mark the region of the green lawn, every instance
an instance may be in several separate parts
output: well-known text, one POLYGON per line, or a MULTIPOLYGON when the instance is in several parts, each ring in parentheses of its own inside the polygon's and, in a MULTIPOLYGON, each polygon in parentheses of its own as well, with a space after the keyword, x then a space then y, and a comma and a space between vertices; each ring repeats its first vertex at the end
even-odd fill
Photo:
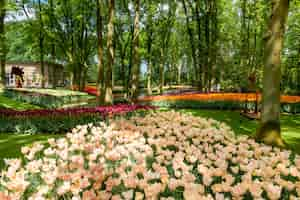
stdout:
POLYGON ((0 108, 6 108, 18 110, 23 110, 34 109, 38 109, 41 107, 27 103, 16 101, 6 97, 5 98, 2 94, 1 96, 1 91, 0 93, 0 108))
POLYGON ((36 141, 46 142, 49 138, 57 138, 62 137, 65 135, 53 134, 40 134, 34 135, 24 134, 18 135, 10 134, 0 133, 0 169, 4 167, 4 162, 3 158, 13 158, 20 157, 21 155, 21 147, 24 146, 29 145, 36 141))
MULTIPOLYGON (((215 119, 216 120, 224 122, 230 126, 237 135, 242 134, 251 135, 255 134, 258 122, 255 120, 251 120, 241 116, 239 112, 235 111, 227 111, 211 110, 183 109, 182 112, 189 112, 196 116, 215 119)), ((290 146, 293 149, 300 154, 300 115, 283 114, 281 117, 281 121, 282 135, 285 140, 290 146)))
POLYGON ((53 96, 61 97, 62 96, 84 96, 92 98, 90 97, 93 97, 84 92, 75 91, 66 89, 50 89, 32 88, 15 88, 14 90, 26 92, 30 92, 34 93, 45 94, 53 96))

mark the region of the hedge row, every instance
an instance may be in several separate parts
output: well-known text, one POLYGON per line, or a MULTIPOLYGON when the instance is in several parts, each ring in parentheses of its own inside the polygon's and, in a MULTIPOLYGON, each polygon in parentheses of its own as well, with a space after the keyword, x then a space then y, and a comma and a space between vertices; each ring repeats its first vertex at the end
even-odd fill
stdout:
POLYGON ((78 125, 82 125, 90 123, 95 123, 100 121, 107 120, 109 116, 130 115, 134 111, 144 111, 154 108, 149 106, 135 105, 126 105, 121 105, 103 107, 87 108, 66 109, 46 110, 17 111, 5 109, 0 109, 0 133, 32 133, 30 134, 39 133, 63 133, 68 131, 78 125))
MULTIPOLYGON (((246 110, 254 110, 256 105, 255 106, 255 102, 250 102, 244 103, 246 102, 232 101, 205 101, 185 100, 158 100, 154 101, 146 101, 142 102, 142 104, 147 105, 170 108, 187 108, 200 109, 198 108, 205 109, 210 109, 231 110, 242 110, 246 108, 248 109, 246 110)), ((282 102, 281 107, 282 112, 293 113, 300 113, 300 103, 283 103, 282 102)), ((260 110, 260 105, 258 105, 258 109, 260 110)))

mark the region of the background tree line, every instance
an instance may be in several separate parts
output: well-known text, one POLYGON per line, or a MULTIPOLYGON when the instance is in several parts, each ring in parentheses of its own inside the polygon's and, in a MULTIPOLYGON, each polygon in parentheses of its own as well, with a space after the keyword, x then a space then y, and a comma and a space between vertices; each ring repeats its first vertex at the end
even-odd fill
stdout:
MULTIPOLYGON (((208 92, 218 85, 224 91, 248 91, 262 87, 262 71, 264 51, 264 36, 267 31, 267 24, 271 10, 271 1, 257 0, 238 0, 234 1, 220 0, 142 0, 29 0, 1 0, 0 30, 1 42, 1 63, 5 63, 5 59, 11 61, 41 61, 42 68, 45 61, 64 64, 72 86, 82 90, 87 82, 97 82, 98 87, 102 94, 98 101, 113 103, 112 89, 115 84, 123 87, 129 99, 135 99, 140 92, 139 88, 146 87, 145 93, 151 94, 154 89, 162 94, 164 85, 181 84, 190 84, 204 92, 208 92), (256 87, 250 87, 249 80, 254 75, 256 87)), ((300 1, 291 1, 282 57, 283 64, 281 68, 283 78, 280 87, 283 92, 291 94, 299 94, 300 89, 300 15, 300 1)), ((2 72, 2 81, 4 76, 2 72)))

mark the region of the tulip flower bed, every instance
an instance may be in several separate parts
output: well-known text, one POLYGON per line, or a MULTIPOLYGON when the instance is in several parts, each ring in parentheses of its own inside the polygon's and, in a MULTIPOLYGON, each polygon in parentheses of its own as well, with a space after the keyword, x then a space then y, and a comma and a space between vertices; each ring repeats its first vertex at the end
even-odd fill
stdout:
POLYGON ((5 96, 15 100, 30 103, 32 104, 41 106, 45 108, 59 108, 76 103, 82 102, 86 102, 92 99, 95 99, 95 97, 91 96, 86 93, 85 93, 74 91, 58 89, 57 90, 51 89, 34 89, 20 88, 16 88, 14 89, 6 89, 3 94, 5 96))
POLYGON ((91 123, 95 123, 103 120, 106 116, 111 115, 119 115, 128 113, 139 110, 146 110, 154 108, 149 106, 134 105, 130 105, 120 104, 121 105, 86 108, 57 109, 50 110, 44 109, 21 111, 17 111, 9 109, 0 109, 0 132, 25 133, 60 133, 68 131, 77 125, 91 123))
MULTIPOLYGON (((215 93, 209 94, 197 93, 191 92, 193 93, 189 93, 174 95, 149 96, 140 98, 139 102, 146 104, 163 107, 184 108, 194 108, 217 109, 224 109, 237 110, 244 109, 246 105, 249 110, 254 110, 256 101, 260 102, 261 96, 254 93, 215 93)), ((290 96, 282 95, 281 98, 281 103, 282 111, 290 113, 300 113, 300 96, 290 96)))
POLYGON ((235 137, 231 129, 225 124, 209 119, 205 119, 186 114, 170 111, 150 114, 143 117, 135 116, 129 119, 113 119, 109 125, 102 122, 97 127, 90 124, 76 127, 64 138, 56 139, 49 139, 46 146, 36 143, 29 147, 22 148, 24 160, 14 159, 6 160, 6 169, 2 172, 0 180, 0 199, 25 199, 34 200, 38 199, 95 200, 114 200, 123 199, 127 200, 160 199, 166 200, 179 199, 195 200, 216 199, 268 199, 272 200, 283 199, 298 199, 300 195, 300 156, 290 151, 268 146, 258 143, 246 136, 235 137))

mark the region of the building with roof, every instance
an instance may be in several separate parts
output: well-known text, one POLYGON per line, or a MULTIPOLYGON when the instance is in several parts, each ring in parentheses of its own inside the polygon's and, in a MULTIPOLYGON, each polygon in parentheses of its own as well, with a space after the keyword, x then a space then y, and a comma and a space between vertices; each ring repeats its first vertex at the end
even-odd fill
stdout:
MULTIPOLYGON (((22 87, 33 88, 40 88, 42 85, 42 79, 41 66, 40 62, 9 62, 9 60, 6 64, 5 68, 6 78, 6 87, 16 87, 17 85, 17 77, 13 72, 13 68, 18 68, 22 69, 24 73, 23 76, 23 80, 22 87)), ((53 87, 54 82, 56 86, 63 86, 65 82, 65 78, 64 69, 63 65, 53 63, 45 62, 44 65, 44 72, 45 88, 49 88, 53 87)))

